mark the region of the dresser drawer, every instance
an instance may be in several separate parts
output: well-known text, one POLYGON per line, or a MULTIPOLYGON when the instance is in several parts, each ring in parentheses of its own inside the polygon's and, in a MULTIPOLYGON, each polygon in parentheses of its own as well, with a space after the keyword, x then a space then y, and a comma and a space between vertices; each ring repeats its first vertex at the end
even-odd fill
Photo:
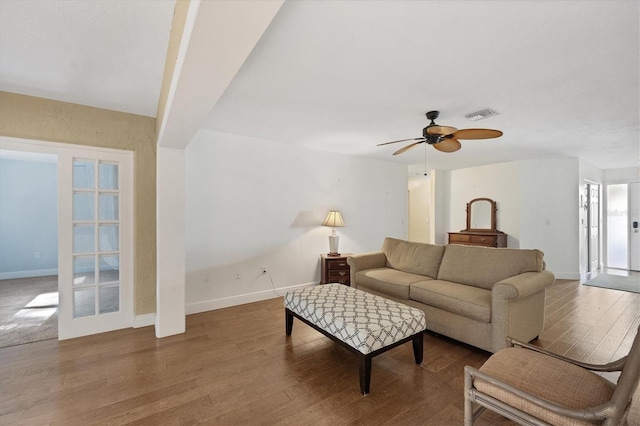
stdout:
POLYGON ((339 260, 327 260, 327 267, 329 270, 338 269, 349 269, 349 265, 347 263, 346 259, 341 259, 339 260))
POLYGON ((449 234, 449 243, 466 243, 471 241, 471 235, 459 234, 449 234))
POLYGON ((350 285, 350 276, 348 270, 345 275, 341 275, 336 273, 332 273, 338 271, 330 271, 328 275, 329 275, 329 277, 327 281, 329 283, 339 283, 347 285, 350 285))
POLYGON ((330 280, 345 279, 343 278, 349 279, 350 275, 350 270, 346 269, 347 270, 343 269, 344 270, 329 270, 328 272, 328 276, 330 280))
POLYGON ((475 243, 473 244, 492 246, 492 247, 496 246, 496 239, 498 239, 494 236, 486 236, 474 235, 470 235, 470 242, 475 243))

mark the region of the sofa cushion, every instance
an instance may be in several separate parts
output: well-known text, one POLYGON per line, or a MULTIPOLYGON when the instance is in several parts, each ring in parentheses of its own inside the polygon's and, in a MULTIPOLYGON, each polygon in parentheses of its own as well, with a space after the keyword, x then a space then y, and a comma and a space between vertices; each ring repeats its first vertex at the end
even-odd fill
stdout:
POLYGON ((481 322, 487 323, 491 322, 491 291, 477 287, 439 280, 430 280, 428 281, 423 281, 412 284, 410 288, 410 299, 481 322))
POLYGON ((356 272, 356 280, 358 288, 371 289, 400 299, 409 300, 409 286, 413 283, 430 279, 430 278, 420 275, 413 274, 385 267, 383 268, 377 268, 356 272))
POLYGON ((487 289, 491 289, 494 284, 507 278, 527 272, 540 272, 543 268, 543 254, 540 250, 528 249, 490 248, 459 245, 447 245, 444 252, 437 279, 475 286, 487 289))
POLYGON ((433 278, 437 277, 445 247, 441 245, 435 245, 411 242, 387 237, 384 241, 381 251, 385 253, 387 259, 386 266, 395 269, 413 274, 422 275, 433 278))

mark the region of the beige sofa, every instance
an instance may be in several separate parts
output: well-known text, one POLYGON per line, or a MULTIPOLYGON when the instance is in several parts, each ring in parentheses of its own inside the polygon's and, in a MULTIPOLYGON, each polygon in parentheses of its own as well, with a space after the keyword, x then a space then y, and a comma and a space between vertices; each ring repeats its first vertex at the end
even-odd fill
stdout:
POLYGON ((357 254, 348 257, 347 261, 350 266, 351 286, 378 295, 421 309, 426 313, 427 329, 491 352, 495 352, 506 347, 506 336, 527 342, 537 337, 543 329, 544 319, 545 289, 556 281, 554 275, 545 269, 542 252, 538 250, 478 247, 458 245, 434 245, 410 242, 386 237, 380 252, 357 254))

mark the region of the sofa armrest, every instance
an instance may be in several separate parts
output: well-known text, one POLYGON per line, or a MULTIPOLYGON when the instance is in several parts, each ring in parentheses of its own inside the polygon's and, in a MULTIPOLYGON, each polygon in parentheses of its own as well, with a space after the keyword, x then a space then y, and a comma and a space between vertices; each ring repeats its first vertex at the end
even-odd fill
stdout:
POLYGON ((527 272, 505 279, 493 285, 491 298, 492 322, 491 341, 491 351, 495 352, 507 346, 506 336, 511 336, 518 340, 527 342, 537 337, 542 332, 544 325, 545 289, 556 281, 554 274, 548 271, 527 272))
POLYGON ((525 298, 542 290, 551 285, 555 282, 555 278, 554 274, 548 271, 542 271, 538 272, 527 272, 508 278, 497 283, 492 288, 492 299, 513 300, 525 298))
POLYGON ((380 268, 386 266, 386 255, 382 252, 371 252, 367 253, 355 254, 348 257, 347 262, 350 267, 350 278, 351 286, 357 288, 357 284, 355 278, 355 274, 359 271, 376 268, 380 268))

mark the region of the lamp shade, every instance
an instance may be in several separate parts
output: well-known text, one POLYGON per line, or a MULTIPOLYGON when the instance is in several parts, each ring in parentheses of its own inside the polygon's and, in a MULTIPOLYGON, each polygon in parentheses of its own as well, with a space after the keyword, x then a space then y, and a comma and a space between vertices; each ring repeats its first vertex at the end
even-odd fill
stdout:
POLYGON ((344 227, 345 225, 340 212, 341 211, 331 210, 322 224, 324 226, 329 226, 334 228, 337 227, 344 227))

